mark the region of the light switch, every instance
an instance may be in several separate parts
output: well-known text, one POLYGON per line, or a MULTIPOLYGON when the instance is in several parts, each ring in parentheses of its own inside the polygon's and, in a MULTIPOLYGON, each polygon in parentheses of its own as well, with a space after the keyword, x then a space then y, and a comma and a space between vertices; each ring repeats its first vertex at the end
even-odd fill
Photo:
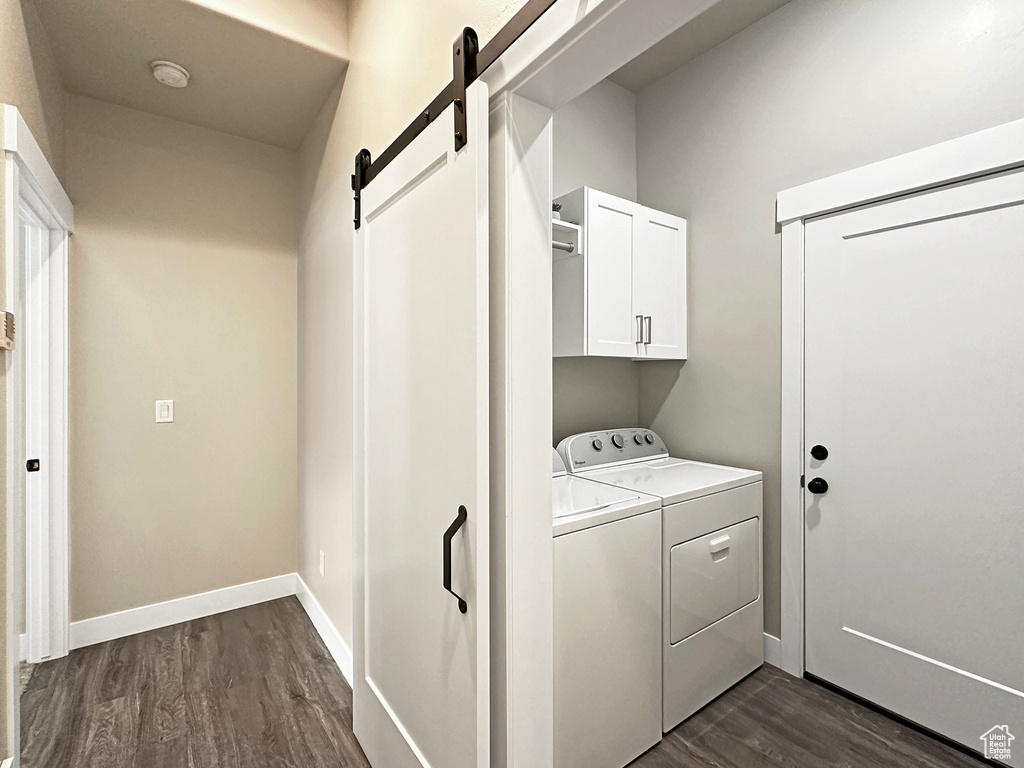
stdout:
POLYGON ((156 423, 170 423, 174 421, 173 414, 173 400, 158 400, 156 403, 156 423))

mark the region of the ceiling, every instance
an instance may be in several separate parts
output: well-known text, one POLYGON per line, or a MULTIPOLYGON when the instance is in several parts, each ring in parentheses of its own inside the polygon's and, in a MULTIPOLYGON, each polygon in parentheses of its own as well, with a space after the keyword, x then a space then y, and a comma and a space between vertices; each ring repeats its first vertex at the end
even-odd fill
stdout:
POLYGON ((706 11, 611 75, 609 79, 633 92, 638 92, 664 77, 785 5, 790 0, 721 0, 706 11))
MULTIPOLYGON (((344 8, 341 0, 318 1, 318 10, 333 10, 339 21, 332 19, 329 33, 302 34, 300 29, 271 29, 253 14, 228 14, 229 0, 210 1, 217 11, 200 4, 198 0, 35 0, 61 71, 66 91, 293 150, 297 150, 347 64, 344 46, 344 8), (151 75, 150 62, 161 58, 183 65, 192 75, 188 87, 180 90, 161 85, 151 75)), ((310 6, 308 0, 282 0, 287 3, 310 6)))

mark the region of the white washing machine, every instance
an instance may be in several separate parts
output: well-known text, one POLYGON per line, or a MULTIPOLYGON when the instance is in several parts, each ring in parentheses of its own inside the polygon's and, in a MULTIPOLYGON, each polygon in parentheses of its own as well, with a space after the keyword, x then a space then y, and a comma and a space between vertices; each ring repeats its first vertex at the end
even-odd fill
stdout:
POLYGON ((653 496, 610 486, 567 474, 559 455, 553 451, 554 658, 554 768, 621 768, 661 740, 660 715, 662 701, 661 646, 661 500, 653 496))
POLYGON ((762 547, 762 473, 670 457, 662 438, 648 429, 622 429, 576 435, 562 441, 557 449, 574 476, 660 497, 663 503, 661 557, 663 571, 662 596, 663 705, 660 724, 665 733, 763 664, 762 547))

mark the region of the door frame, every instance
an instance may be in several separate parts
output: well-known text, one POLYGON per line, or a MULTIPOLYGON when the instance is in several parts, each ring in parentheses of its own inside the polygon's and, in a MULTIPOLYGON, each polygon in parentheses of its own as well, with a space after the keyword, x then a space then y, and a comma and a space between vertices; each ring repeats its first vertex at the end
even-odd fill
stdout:
POLYGON ((777 199, 777 219, 782 231, 782 280, 781 579, 781 669, 800 677, 805 673, 804 554, 804 492, 801 481, 804 470, 804 263, 804 227, 811 218, 1024 166, 1024 120, 1018 120, 779 192, 777 199))
MULTIPOLYGON (((29 213, 35 225, 50 231, 46 286, 35 285, 30 296, 26 285, 26 305, 36 316, 42 337, 48 340, 41 354, 25 355, 25 332, 16 335, 15 348, 5 360, 7 423, 6 502, 7 656, 7 735, 15 766, 20 752, 19 666, 23 655, 20 636, 21 564, 26 561, 24 593, 27 607, 33 600, 39 610, 32 612, 32 631, 45 634, 50 658, 66 655, 69 649, 68 520, 68 303, 67 298, 68 238, 74 227, 74 207, 16 106, 2 105, 0 112, 4 152, 4 209, 6 306, 20 315, 26 310, 19 306, 18 281, 26 265, 19 262, 19 210, 29 213), (21 438, 27 427, 46 437, 49 480, 43 514, 26 518, 26 530, 21 532, 16 511, 26 502, 24 478, 26 456, 21 438), (20 376, 11 375, 17 359, 49 376, 50 392, 46 407, 26 416, 27 425, 16 420, 19 399, 25 397, 20 376)), ((24 317, 15 317, 23 325, 24 317)))
POLYGON ((493 768, 550 768, 553 764, 553 564, 550 509, 551 499, 550 469, 552 338, 550 231, 552 188, 551 118, 555 112, 715 4, 716 0, 559 0, 479 77, 489 85, 491 107, 490 210, 491 218, 491 563, 492 607, 491 724, 493 768))

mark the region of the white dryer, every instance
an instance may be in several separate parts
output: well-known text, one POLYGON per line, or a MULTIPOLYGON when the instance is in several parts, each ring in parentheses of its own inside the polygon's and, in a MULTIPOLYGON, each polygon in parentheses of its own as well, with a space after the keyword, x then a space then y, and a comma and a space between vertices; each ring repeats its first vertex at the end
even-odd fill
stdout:
POLYGON ((662 438, 648 429, 622 429, 575 435, 562 441, 557 449, 574 476, 660 497, 663 502, 661 556, 663 573, 662 596, 663 705, 660 724, 665 733, 763 664, 762 547, 762 473, 670 457, 662 438))
POLYGON ((568 475, 558 454, 553 451, 554 661, 554 768, 622 768, 661 739, 661 499, 568 475))

